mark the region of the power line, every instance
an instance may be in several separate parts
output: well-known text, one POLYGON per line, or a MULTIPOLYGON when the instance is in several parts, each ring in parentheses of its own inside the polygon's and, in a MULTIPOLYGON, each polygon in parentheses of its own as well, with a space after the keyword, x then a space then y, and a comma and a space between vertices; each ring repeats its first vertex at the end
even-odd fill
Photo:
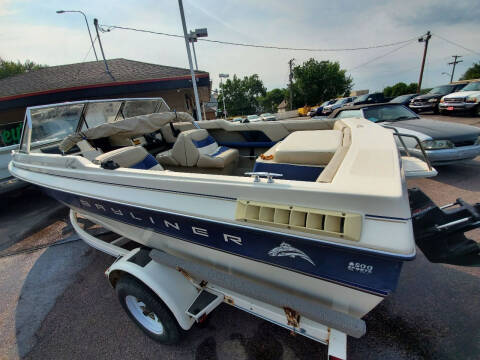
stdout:
POLYGON ((379 56, 373 58, 361 64, 356 66, 349 70, 350 71, 355 70, 359 68, 369 64, 377 60, 387 56, 405 47, 413 42, 413 41, 417 39, 415 38, 406 43, 401 46, 394 49, 386 53, 379 56))
POLYGON ((94 49, 94 45, 98 38, 99 37, 95 37, 95 38, 92 43, 92 44, 89 49, 87 53, 84 57, 81 62, 84 62, 89 55, 92 49, 94 49))
POLYGON ((472 53, 480 56, 480 53, 471 49, 468 48, 460 44, 453 41, 447 39, 435 33, 432 35, 437 37, 449 43, 457 46, 472 53))
MULTIPOLYGON (((284 47, 269 45, 263 45, 244 43, 233 42, 200 38, 197 40, 201 41, 221 44, 248 47, 269 49, 297 51, 320 52, 329 52, 354 51, 372 49, 387 47, 408 43, 418 38, 417 37, 407 40, 384 44, 352 48, 333 48, 329 49, 325 48, 324 49, 320 48, 315 49, 309 48, 300 48, 284 47)), ((102 25, 101 31, 108 32, 113 29, 117 29, 133 31, 179 38, 185 38, 182 35, 159 32, 149 30, 127 27, 111 25, 102 25)))

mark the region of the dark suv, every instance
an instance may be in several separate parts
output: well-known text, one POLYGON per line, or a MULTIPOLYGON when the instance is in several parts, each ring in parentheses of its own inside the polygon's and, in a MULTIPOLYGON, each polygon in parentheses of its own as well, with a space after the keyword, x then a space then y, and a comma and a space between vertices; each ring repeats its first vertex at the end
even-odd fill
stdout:
POLYGON ((410 109, 418 113, 424 111, 432 111, 435 113, 439 113, 439 103, 441 98, 446 95, 454 92, 458 91, 463 88, 467 84, 448 84, 446 85, 438 86, 429 91, 428 94, 420 95, 412 99, 409 105, 410 109))
POLYGON ((393 98, 387 97, 385 97, 383 93, 379 92, 377 93, 371 93, 358 96, 354 101, 347 105, 354 105, 352 106, 359 105, 368 104, 381 103, 388 102, 393 98))

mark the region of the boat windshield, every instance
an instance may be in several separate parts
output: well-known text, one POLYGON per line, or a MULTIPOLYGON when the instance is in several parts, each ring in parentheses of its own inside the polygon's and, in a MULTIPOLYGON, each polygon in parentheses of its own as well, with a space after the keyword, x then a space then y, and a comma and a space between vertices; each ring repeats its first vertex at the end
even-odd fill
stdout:
POLYGON ((25 139, 22 138, 21 151, 29 151, 27 138, 31 133, 30 144, 33 146, 38 146, 63 140, 67 136, 80 129, 84 130, 90 128, 106 123, 111 123, 126 118, 135 116, 161 112, 170 111, 168 105, 160 98, 142 98, 138 99, 122 99, 78 102, 28 108, 27 113, 31 121, 31 128, 24 130, 25 139))
POLYGON ((33 146, 36 143, 41 142, 61 140, 68 135, 75 131, 81 116, 85 104, 74 104, 72 105, 67 105, 32 109, 31 112, 32 129, 31 142, 33 146))

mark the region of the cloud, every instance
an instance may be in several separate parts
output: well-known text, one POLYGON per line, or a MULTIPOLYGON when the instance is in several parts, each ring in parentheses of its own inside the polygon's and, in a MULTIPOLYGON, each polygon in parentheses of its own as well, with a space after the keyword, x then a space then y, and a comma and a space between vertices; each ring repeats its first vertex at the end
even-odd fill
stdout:
MULTIPOLYGON (((473 3, 459 0, 450 8, 465 9, 466 3, 472 8, 469 15, 449 20, 441 10, 447 1, 424 0, 421 4, 415 0, 404 0, 400 3, 392 0, 351 2, 346 0, 330 1, 306 0, 302 2, 267 0, 204 0, 200 3, 192 0, 184 0, 188 29, 208 27, 209 39, 295 47, 325 48, 356 47, 387 43, 415 38, 429 30, 479 52, 480 36, 477 25, 466 20, 478 13, 473 3)), ((242 76, 257 73, 268 88, 285 87, 288 81, 288 60, 294 57, 299 64, 308 59, 339 61, 342 67, 351 71, 356 88, 379 90, 398 81, 411 82, 417 81, 424 44, 416 42, 381 58, 395 47, 349 52, 309 52, 259 49, 209 43, 198 41, 195 46, 200 70, 209 71, 215 87, 218 83, 218 73, 242 76), (376 60, 358 68, 354 68, 377 57, 376 60)), ((54 11, 66 6, 62 1, 36 2, 13 2, 0 0, 0 11, 15 11, 0 22, 1 56, 9 59, 30 60, 51 65, 78 62, 84 58, 90 46, 86 25, 79 14, 57 15, 54 11)), ((75 7, 86 12, 90 25, 96 16, 102 24, 126 26, 177 34, 183 33, 177 3, 170 0, 142 0, 141 7, 136 0, 91 2, 87 0, 77 0, 75 7)), ((100 34, 108 58, 121 57, 171 66, 188 67, 184 39, 119 30, 100 34)), ((464 50, 433 36, 429 48, 423 84, 429 87, 449 80, 440 73, 449 71, 450 56, 456 54, 465 56, 455 72, 460 75, 478 58, 464 50)), ((91 52, 86 60, 95 59, 91 52)))
POLYGON ((453 2, 449 1, 429 3, 425 4, 417 3, 409 14, 405 14, 399 18, 399 22, 409 25, 416 25, 421 23, 422 21, 431 25, 444 25, 448 26, 462 24, 472 24, 477 25, 480 18, 480 5, 474 1, 460 1, 462 0, 453 2))
POLYGON ((0 17, 4 17, 9 15, 13 15, 15 12, 16 11, 12 9, 11 4, 13 3, 12 0, 0 0, 0 17))

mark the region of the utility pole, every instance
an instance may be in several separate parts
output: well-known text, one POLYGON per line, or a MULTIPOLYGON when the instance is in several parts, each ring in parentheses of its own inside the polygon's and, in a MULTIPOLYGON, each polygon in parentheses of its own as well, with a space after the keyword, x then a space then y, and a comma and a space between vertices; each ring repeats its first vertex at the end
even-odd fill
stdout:
POLYGON ((462 60, 457 61, 457 58, 463 57, 458 55, 453 55, 454 61, 447 64, 449 65, 453 65, 453 69, 452 70, 450 83, 452 83, 455 70, 456 64, 464 61, 462 60))
POLYGON ((110 71, 105 56, 99 33, 98 27, 99 27, 97 18, 95 18, 94 21, 94 25, 95 27, 98 40, 102 55, 106 69, 106 71, 109 75, 113 77, 113 76, 110 71))
POLYGON ((294 109, 293 108, 293 86, 292 82, 293 78, 292 67, 293 69, 294 61, 295 59, 291 58, 288 63, 289 65, 289 74, 290 92, 290 110, 294 109))
MULTIPOLYGON (((182 0, 178 0, 180 15, 181 17, 184 36, 188 58, 193 87, 195 99, 197 119, 198 121, 202 121, 202 113, 200 105, 197 87, 195 74, 194 72, 189 42, 190 38, 187 32, 187 30, 182 0)), ((200 127, 196 124, 195 125, 196 127, 200 127)))
POLYGON ((425 35, 418 39, 418 42, 423 42, 425 43, 424 48, 424 50, 422 62, 420 74, 417 91, 419 94, 421 90, 422 81, 423 77, 424 68, 426 57, 428 47, 428 43, 431 37, 431 35, 430 31, 427 31, 426 35, 425 35))

